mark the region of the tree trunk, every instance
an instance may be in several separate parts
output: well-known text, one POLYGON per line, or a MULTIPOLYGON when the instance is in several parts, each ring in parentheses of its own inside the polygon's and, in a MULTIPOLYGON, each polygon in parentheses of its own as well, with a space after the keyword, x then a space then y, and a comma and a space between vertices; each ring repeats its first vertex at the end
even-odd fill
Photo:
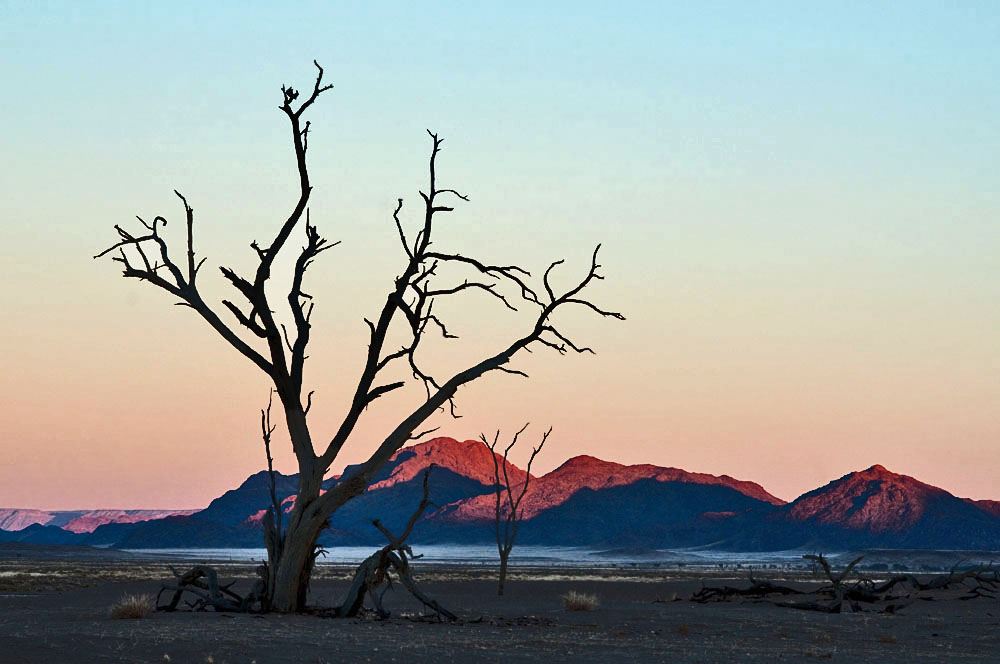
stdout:
POLYGON ((500 596, 504 595, 504 589, 507 571, 509 551, 500 551, 500 567, 498 587, 498 595, 500 596))
MULTIPOLYGON (((269 561, 273 579, 273 588, 269 589, 271 610, 282 612, 294 612, 302 610, 305 606, 317 539, 326 520, 315 518, 305 520, 292 520, 285 532, 284 543, 277 561, 269 561)), ((296 505, 295 512, 300 508, 296 505)))
MULTIPOLYGON (((310 467, 300 459, 299 484, 294 506, 287 519, 287 526, 280 536, 281 546, 274 551, 278 559, 270 559, 272 553, 269 549, 268 567, 271 585, 268 589, 271 610, 282 612, 294 612, 302 610, 306 603, 309 582, 315 555, 317 539, 329 516, 315 509, 314 503, 319 499, 323 475, 317 475, 314 467, 310 467)), ((294 419, 289 417, 289 425, 294 419)))

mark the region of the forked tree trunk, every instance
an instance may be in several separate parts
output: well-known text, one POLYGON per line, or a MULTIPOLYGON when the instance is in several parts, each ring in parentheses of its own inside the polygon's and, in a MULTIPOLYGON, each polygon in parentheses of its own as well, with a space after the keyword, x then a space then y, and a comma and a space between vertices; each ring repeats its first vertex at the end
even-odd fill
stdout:
POLYGON ((310 520, 292 520, 285 532, 283 545, 278 554, 278 560, 269 560, 270 575, 273 580, 273 588, 269 588, 270 608, 275 611, 284 612, 295 612, 304 608, 315 554, 316 542, 326 520, 314 518, 310 520))
MULTIPOLYGON (((277 547, 268 546, 268 576, 269 586, 267 592, 270 610, 282 612, 300 611, 305 607, 310 579, 315 556, 317 540, 330 515, 313 509, 315 501, 319 498, 322 485, 322 476, 300 460, 299 484, 294 506, 287 518, 284 533, 274 533, 280 543, 277 547)), ((303 427, 296 432, 308 441, 308 430, 304 425, 303 417, 303 427)), ((288 417, 290 425, 294 418, 288 417)))
POLYGON ((309 587, 309 580, 316 544, 322 524, 303 523, 297 527, 290 526, 285 533, 285 545, 277 561, 268 561, 273 570, 274 588, 271 594, 271 610, 290 613, 304 608, 309 587))

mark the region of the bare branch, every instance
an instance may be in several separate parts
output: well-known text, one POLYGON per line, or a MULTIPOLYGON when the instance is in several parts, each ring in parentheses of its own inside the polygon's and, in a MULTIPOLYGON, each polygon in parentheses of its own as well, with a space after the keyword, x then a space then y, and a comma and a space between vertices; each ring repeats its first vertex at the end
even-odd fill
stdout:
POLYGON ((434 428, 424 430, 410 436, 410 440, 418 440, 430 434, 440 430, 440 427, 432 427, 434 428))
POLYGON ((504 266, 487 265, 475 259, 457 254, 447 254, 439 252, 425 252, 424 257, 428 259, 434 259, 442 261, 462 263, 476 268, 481 273, 513 282, 520 288, 522 297, 528 301, 537 304, 541 304, 534 290, 530 288, 520 275, 531 277, 530 272, 516 265, 504 266))
POLYGON ((513 311, 517 311, 502 294, 497 291, 494 284, 487 284, 476 282, 463 281, 463 283, 452 288, 432 290, 426 291, 425 296, 432 297, 454 294, 469 289, 480 289, 487 292, 501 301, 509 309, 513 311))
POLYGON ((369 403, 389 392, 400 388, 404 386, 405 382, 395 382, 395 383, 379 386, 371 390, 368 395, 368 401, 369 403))
POLYGON ((240 324, 247 328, 257 336, 261 338, 266 337, 266 331, 261 327, 248 316, 243 313, 235 304, 227 300, 223 300, 222 303, 234 316, 240 324))
POLYGON ((414 258, 413 253, 409 248, 401 222, 399 218, 399 213, 403 206, 403 199, 401 197, 397 201, 397 206, 393 212, 393 216, 399 235, 401 243, 408 257, 412 260, 414 258))

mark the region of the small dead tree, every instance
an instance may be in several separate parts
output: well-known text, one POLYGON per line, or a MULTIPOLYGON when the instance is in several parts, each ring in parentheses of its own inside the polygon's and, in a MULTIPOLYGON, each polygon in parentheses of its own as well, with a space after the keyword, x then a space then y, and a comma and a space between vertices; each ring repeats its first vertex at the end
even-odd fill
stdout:
MULTIPOLYGON (((264 534, 265 547, 268 555, 268 560, 277 560, 281 558, 282 534, 282 506, 277 496, 276 487, 276 480, 270 444, 275 427, 271 422, 271 411, 273 400, 273 388, 270 392, 267 408, 261 410, 261 430, 267 464, 271 504, 265 512, 262 523, 264 534)), ((275 583, 274 569, 268 566, 264 575, 265 588, 273 588, 275 583)))
POLYGON ((394 572, 407 590, 426 607, 432 609, 438 620, 444 619, 455 621, 457 617, 425 594, 417 585, 410 572, 409 561, 419 558, 405 542, 417 521, 431 504, 429 497, 429 476, 434 464, 424 470, 422 499, 408 521, 401 535, 397 537, 392 533, 377 519, 372 522, 387 538, 388 544, 361 563, 355 573, 352 583, 344 600, 336 612, 336 617, 355 617, 362 609, 366 594, 370 597, 377 616, 381 619, 388 618, 391 613, 383 607, 382 598, 385 592, 393 586, 390 572, 394 572), (386 588, 380 593, 377 589, 384 584, 386 588))
POLYGON ((498 595, 503 596, 507 572, 509 556, 514 545, 522 516, 520 506, 527 492, 531 476, 531 466, 536 456, 541 451, 552 430, 551 426, 544 434, 538 447, 533 449, 526 468, 524 481, 515 498, 515 490, 511 485, 508 469, 508 455, 517 442, 519 437, 528 427, 528 422, 514 436, 511 442, 503 451, 502 468, 496 451, 500 435, 499 429, 491 444, 483 433, 479 436, 490 448, 494 465, 495 497, 495 517, 494 522, 496 539, 500 560, 500 566, 498 582, 498 595))
POLYGON ((168 249, 165 216, 155 216, 151 222, 137 216, 143 230, 137 235, 116 224, 117 241, 94 258, 109 255, 122 266, 123 277, 146 282, 177 298, 175 303, 193 311, 270 381, 282 408, 287 431, 298 466, 298 486, 294 505, 268 548, 265 603, 270 609, 288 612, 304 608, 318 536, 335 510, 364 491, 380 468, 405 444, 437 428, 414 434, 429 417, 445 409, 455 416, 455 395, 464 386, 494 371, 526 377, 523 371, 507 366, 519 352, 540 346, 560 352, 592 353, 593 349, 575 344, 555 323, 556 314, 568 307, 583 307, 603 317, 625 320, 623 314, 603 309, 587 299, 583 292, 601 277, 595 247, 587 274, 564 290, 554 287, 551 276, 563 260, 552 261, 533 289, 530 271, 515 264, 497 265, 453 251, 438 250, 437 218, 454 210, 454 202, 470 200, 455 189, 439 186, 436 163, 444 139, 431 132, 428 190, 418 192, 423 202, 416 231, 408 232, 402 216, 403 198, 398 199, 391 216, 405 257, 373 320, 365 319, 370 335, 356 386, 337 429, 317 448, 307 419, 314 392, 305 390, 305 367, 312 330, 313 297, 304 289, 304 275, 320 254, 340 244, 323 238, 310 218, 308 204, 313 188, 306 160, 311 123, 303 118, 319 97, 333 87, 323 83, 324 70, 314 61, 318 71, 310 92, 303 97, 297 89, 282 85, 280 110, 288 120, 298 179, 298 198, 268 243, 249 242, 255 264, 247 278, 228 266, 219 269, 239 297, 220 302, 236 324, 227 323, 203 297, 198 281, 205 258, 197 258, 194 243, 194 210, 183 195, 175 190, 185 213, 184 259, 177 263, 168 249), (420 349, 427 333, 439 332, 446 340, 457 338, 438 314, 437 299, 483 293, 515 313, 520 305, 532 312, 524 333, 445 379, 429 369, 420 349), (361 419, 377 399, 409 384, 408 375, 423 388, 422 396, 405 406, 395 425, 375 447, 366 460, 324 494, 323 481, 361 419), (289 289, 277 302, 270 281, 276 260, 288 244, 293 232, 304 225, 304 242, 293 265, 289 289))
POLYGON ((849 588, 845 586, 844 582, 856 565, 862 561, 863 556, 859 556, 846 565, 839 573, 835 573, 831 567, 828 560, 821 554, 806 554, 802 558, 813 561, 821 567, 830 585, 819 590, 832 596, 832 600, 828 605, 815 602, 795 603, 779 603, 779 606, 785 606, 807 610, 813 610, 830 613, 840 613, 845 599, 845 592, 849 592, 849 588))

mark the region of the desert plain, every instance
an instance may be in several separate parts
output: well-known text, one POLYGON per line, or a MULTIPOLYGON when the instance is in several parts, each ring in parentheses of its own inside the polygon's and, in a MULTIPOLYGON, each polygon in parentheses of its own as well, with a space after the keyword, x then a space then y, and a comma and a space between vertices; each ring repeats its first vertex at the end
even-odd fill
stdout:
MULTIPOLYGON (((362 662, 672 662, 783 661, 882 662, 1000 662, 1000 600, 990 599, 959 600, 957 594, 934 601, 915 601, 894 615, 870 612, 822 613, 785 608, 754 600, 701 604, 689 599, 702 585, 747 584, 748 573, 736 569, 696 570, 640 565, 559 568, 513 567, 504 597, 497 597, 494 568, 413 563, 415 577, 425 591, 461 618, 456 624, 425 619, 423 607, 397 584, 383 598, 393 616, 383 621, 368 615, 354 619, 336 619, 311 615, 257 615, 204 612, 157 612, 141 619, 112 619, 108 609, 125 594, 155 593, 171 576, 168 563, 180 569, 195 562, 73 548, 9 545, 0 552, 0 662, 183 662, 216 664, 362 662), (572 590, 597 596, 600 605, 588 611, 567 611, 561 597, 572 590)), ((353 570, 348 565, 319 565, 313 581, 311 599, 318 606, 337 605, 346 590, 353 570)), ((755 570, 756 578, 771 578, 807 589, 823 581, 802 570, 755 570)), ((248 587, 254 577, 253 564, 213 561, 221 576, 248 587)))

